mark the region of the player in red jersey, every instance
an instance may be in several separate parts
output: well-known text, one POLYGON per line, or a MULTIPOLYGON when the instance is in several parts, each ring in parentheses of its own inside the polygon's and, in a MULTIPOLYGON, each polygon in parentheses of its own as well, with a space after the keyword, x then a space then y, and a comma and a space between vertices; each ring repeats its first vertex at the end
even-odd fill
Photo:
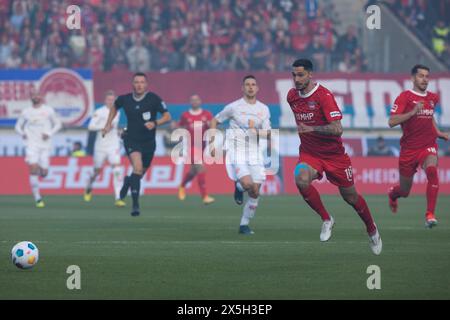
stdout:
POLYGON ((389 189, 389 203, 391 210, 395 213, 398 207, 397 199, 401 197, 407 197, 411 189, 413 181, 413 177, 419 166, 425 171, 428 181, 426 192, 427 204, 427 208, 425 216, 425 225, 430 228, 436 225, 437 221, 434 214, 438 193, 439 185, 437 167, 438 160, 436 138, 440 138, 445 140, 449 140, 449 134, 441 132, 438 128, 433 116, 435 108, 438 102, 438 95, 427 91, 430 71, 428 67, 421 65, 416 65, 411 70, 413 85, 413 89, 402 92, 396 99, 392 108, 388 126, 393 127, 400 124, 403 132, 400 142, 401 147, 399 161, 400 184, 389 189))
POLYGON ((346 153, 341 138, 343 131, 341 123, 342 115, 331 92, 320 84, 312 82, 312 73, 313 67, 312 62, 306 59, 298 59, 292 64, 293 70, 292 74, 295 85, 288 93, 287 100, 294 114, 298 129, 299 136, 301 140, 299 160, 294 172, 295 181, 300 193, 311 208, 319 214, 323 221, 320 237, 321 242, 329 240, 334 223, 333 217, 328 213, 323 204, 316 188, 312 185, 312 181, 316 179, 320 180, 325 172, 328 180, 339 188, 340 193, 344 200, 354 208, 365 224, 369 237, 369 242, 372 252, 377 255, 382 252, 382 242, 378 231, 365 200, 355 189, 350 158, 346 153))
POLYGON ((204 132, 209 129, 210 122, 213 117, 210 112, 201 108, 201 98, 196 93, 190 97, 191 109, 183 113, 178 124, 179 126, 188 130, 190 134, 190 161, 191 165, 190 169, 184 177, 182 183, 179 188, 178 194, 179 200, 184 200, 186 197, 185 185, 197 176, 197 179, 202 199, 204 204, 214 203, 215 199, 209 196, 206 189, 206 172, 202 162, 203 157, 202 156, 205 145, 204 145, 203 141, 200 148, 194 142, 195 131, 194 127, 201 129, 201 138, 204 132))

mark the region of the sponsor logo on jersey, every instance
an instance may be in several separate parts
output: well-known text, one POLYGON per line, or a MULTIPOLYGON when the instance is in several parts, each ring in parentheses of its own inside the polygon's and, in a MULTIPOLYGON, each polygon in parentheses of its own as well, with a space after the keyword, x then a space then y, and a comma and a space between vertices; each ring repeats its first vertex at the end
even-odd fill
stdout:
POLYGON ((330 112, 330 117, 332 117, 332 118, 341 116, 341 113, 338 111, 334 111, 330 112))
POLYGON ((296 114, 296 116, 297 120, 302 121, 311 121, 313 119, 314 115, 315 114, 311 112, 309 113, 300 113, 296 114))
POLYGON ((151 113, 149 112, 144 112, 142 115, 143 119, 146 121, 150 120, 151 118, 151 113))
POLYGON ((432 109, 422 109, 416 114, 419 116, 433 116, 434 112, 434 110, 432 109))
POLYGON ((316 102, 314 101, 309 101, 308 104, 308 106, 310 110, 314 110, 316 107, 316 102))

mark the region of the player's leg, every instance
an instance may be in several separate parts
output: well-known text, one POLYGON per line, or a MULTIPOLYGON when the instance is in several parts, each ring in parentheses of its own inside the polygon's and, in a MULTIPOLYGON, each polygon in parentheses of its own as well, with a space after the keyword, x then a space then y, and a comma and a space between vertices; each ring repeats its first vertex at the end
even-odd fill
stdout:
POLYGON ((419 154, 413 150, 401 149, 399 160, 399 184, 394 186, 390 188, 388 194, 389 202, 389 206, 392 212, 396 213, 398 209, 398 199, 408 197, 413 183, 413 178, 419 164, 419 154))
POLYGON ((30 163, 28 167, 29 167, 29 179, 30 185, 34 199, 38 208, 43 207, 44 205, 40 192, 39 183, 40 172, 40 168, 38 164, 36 163, 30 163))
POLYGON ((364 198, 359 194, 357 192, 353 185, 348 187, 339 187, 340 194, 347 203, 353 207, 358 214, 365 225, 367 233, 368 233, 370 242, 369 242, 372 252, 377 255, 381 254, 382 246, 382 241, 372 216, 369 208, 364 198))
POLYGON ((39 164, 39 150, 31 146, 27 146, 26 150, 26 155, 25 160, 28 165, 29 175, 29 181, 32 193, 37 207, 45 207, 41 197, 39 187, 40 168, 38 162, 39 164))
POLYGON ((427 183, 426 193, 427 205, 427 209, 425 217, 426 221, 426 226, 431 228, 437 224, 437 220, 435 216, 435 209, 438 195, 439 187, 439 181, 437 167, 438 163, 438 159, 437 155, 430 154, 423 160, 422 168, 425 170, 428 182, 427 183))
POLYGON ((120 149, 116 148, 118 149, 113 149, 108 151, 107 159, 112 168, 113 178, 113 185, 115 200, 115 206, 119 207, 123 207, 127 204, 120 198, 120 193, 121 187, 123 183, 123 175, 122 171, 120 153, 120 149))
POLYGON ((95 150, 94 148, 94 152, 93 161, 94 167, 93 171, 90 175, 86 184, 86 185, 83 197, 85 202, 90 202, 92 198, 92 186, 98 176, 101 172, 101 168, 102 168, 105 162, 106 158, 107 155, 105 151, 101 150, 95 150))
POLYGON ((191 164, 189 169, 188 171, 183 178, 181 185, 179 187, 178 196, 180 200, 185 200, 186 196, 185 188, 188 183, 194 179, 198 172, 197 173, 198 168, 196 167, 199 165, 191 164))
POLYGON ((246 175, 239 177, 239 181, 243 189, 248 192, 249 196, 245 205, 244 205, 240 223, 239 232, 241 234, 253 234, 254 232, 250 229, 249 225, 250 221, 254 216, 258 205, 259 195, 259 190, 260 184, 254 182, 250 174, 246 174, 246 175))
POLYGON ((129 154, 129 159, 131 163, 132 167, 132 173, 129 177, 129 184, 131 192, 132 200, 132 209, 131 216, 137 216, 140 214, 139 209, 139 201, 140 185, 140 181, 143 175, 144 171, 143 161, 141 152, 135 151, 129 154))
POLYGON ((215 200, 214 198, 208 195, 206 185, 206 170, 203 164, 194 164, 196 172, 198 185, 203 203, 206 205, 213 203, 215 200))
POLYGON ((304 162, 301 162, 296 165, 294 172, 295 182, 298 189, 300 193, 309 206, 320 216, 323 221, 329 221, 333 219, 331 217, 325 208, 322 202, 319 194, 316 188, 312 185, 312 181, 320 177, 318 171, 308 164, 304 162))

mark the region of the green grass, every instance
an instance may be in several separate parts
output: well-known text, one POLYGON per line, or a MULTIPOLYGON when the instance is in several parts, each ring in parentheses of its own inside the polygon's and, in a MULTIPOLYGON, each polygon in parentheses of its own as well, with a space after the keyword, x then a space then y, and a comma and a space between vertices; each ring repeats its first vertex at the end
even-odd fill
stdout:
POLYGON ((129 216, 129 208, 118 209, 112 206, 111 197, 95 196, 90 204, 83 203, 80 196, 54 196, 45 198, 47 207, 43 209, 35 209, 30 197, 2 196, 0 200, 0 299, 30 298, 75 299, 269 299, 450 299, 450 198, 440 196, 437 213, 439 225, 431 230, 424 228, 425 197, 413 197, 400 202, 400 212, 394 216, 388 210, 385 197, 372 196, 367 198, 383 238, 384 248, 381 256, 374 256, 370 251, 364 227, 356 213, 337 196, 324 197, 325 204, 336 220, 333 236, 328 243, 319 243, 320 220, 298 196, 263 197, 252 225, 256 233, 247 237, 236 234, 242 208, 235 205, 231 197, 218 197, 215 204, 204 207, 194 195, 181 204, 174 196, 146 196, 141 199, 142 215, 136 219, 129 216), (40 261, 32 270, 19 270, 10 261, 10 250, 15 243, 22 240, 33 241, 40 249, 40 261), (78 265, 81 269, 81 290, 70 291, 66 287, 68 265, 78 265), (373 263, 381 268, 381 290, 368 290, 366 268, 373 263))

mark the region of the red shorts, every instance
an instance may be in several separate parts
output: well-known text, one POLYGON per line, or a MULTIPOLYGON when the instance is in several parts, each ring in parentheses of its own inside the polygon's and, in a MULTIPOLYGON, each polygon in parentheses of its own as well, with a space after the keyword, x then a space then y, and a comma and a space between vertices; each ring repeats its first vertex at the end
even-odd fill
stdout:
POLYGON ((341 187, 350 187, 354 185, 351 161, 347 154, 339 155, 327 159, 323 158, 319 158, 306 153, 300 153, 299 159, 298 163, 305 163, 312 167, 318 172, 318 180, 321 180, 323 176, 323 172, 325 172, 326 176, 330 183, 336 186, 341 187))
POLYGON ((438 145, 434 144, 433 146, 426 147, 419 149, 401 149, 400 153, 399 162, 399 169, 400 175, 407 177, 411 177, 416 173, 419 166, 422 166, 427 156, 432 155, 437 156, 438 149, 438 145))

